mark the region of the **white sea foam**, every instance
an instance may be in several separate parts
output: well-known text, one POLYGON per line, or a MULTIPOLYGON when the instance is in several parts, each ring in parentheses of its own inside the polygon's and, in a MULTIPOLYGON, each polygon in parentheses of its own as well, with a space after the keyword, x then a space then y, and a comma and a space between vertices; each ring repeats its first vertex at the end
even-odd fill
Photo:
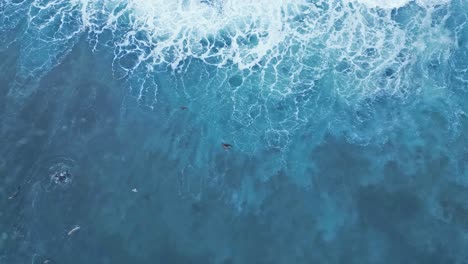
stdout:
MULTIPOLYGON (((128 16, 132 26, 124 32, 119 45, 127 47, 136 44, 141 48, 146 47, 151 51, 143 54, 138 51, 140 59, 151 60, 156 64, 163 63, 170 64, 173 69, 177 68, 180 62, 189 57, 199 58, 217 65, 222 66, 232 62, 236 64, 242 69, 251 67, 257 64, 292 33, 287 22, 298 12, 301 5, 306 4, 301 0, 284 1, 252 0, 203 1, 195 0, 177 0, 169 1, 158 0, 154 1, 129 1, 117 3, 111 2, 104 4, 104 13, 111 13, 107 19, 105 27, 117 29, 120 17, 128 16), (136 39, 138 34, 145 34, 145 42, 136 39)), ((102 12, 95 12, 96 8, 95 3, 87 1, 82 4, 89 6, 84 8, 83 19, 90 28, 98 28, 92 21, 102 12)))
POLYGON ((357 0, 357 2, 364 4, 368 7, 373 8, 377 8, 375 7, 387 9, 390 8, 397 8, 402 7, 409 3, 409 2, 413 0, 357 0))
POLYGON ((415 2, 419 5, 425 7, 443 4, 450 2, 450 0, 356 0, 356 1, 365 5, 370 8, 377 8, 388 9, 399 8, 404 6, 411 2, 415 2))
MULTIPOLYGON (((175 71, 184 68, 191 59, 197 59, 216 67, 252 71, 260 69, 262 77, 258 86, 274 90, 281 95, 290 95, 292 86, 299 83, 310 84, 333 71, 337 93, 344 97, 374 94, 383 91, 395 94, 403 92, 406 86, 403 72, 414 60, 411 50, 415 43, 421 42, 413 31, 418 31, 430 21, 429 14, 415 14, 409 27, 402 27, 391 16, 391 9, 404 6, 412 1, 425 8, 431 8, 438 4, 446 4, 450 0, 319 0, 315 1, 301 0, 275 1, 265 0, 93 0, 47 1, 35 0, 28 12, 30 20, 29 30, 38 43, 30 46, 32 50, 25 53, 22 68, 31 60, 32 67, 50 68, 58 54, 65 54, 64 47, 70 48, 79 35, 88 32, 92 46, 111 45, 115 50, 114 68, 116 76, 124 78, 134 76, 140 91, 140 97, 149 92, 156 93, 154 83, 145 77, 152 76, 156 68, 167 66, 175 71), (43 59, 44 52, 38 52, 41 47, 48 52, 49 61, 43 59), (112 40, 102 41, 110 33, 112 40)), ((437 30, 437 27, 428 27, 426 31, 437 30)))

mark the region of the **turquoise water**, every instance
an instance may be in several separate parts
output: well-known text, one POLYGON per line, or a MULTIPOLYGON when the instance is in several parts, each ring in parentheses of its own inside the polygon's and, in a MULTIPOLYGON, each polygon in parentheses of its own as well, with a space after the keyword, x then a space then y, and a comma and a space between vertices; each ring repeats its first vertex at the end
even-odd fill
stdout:
POLYGON ((93 0, 0 0, 0 263, 115 263, 457 263, 468 263, 468 15, 467 0, 372 1, 330 0, 249 1, 245 0, 139 0, 101 1, 93 0), (222 143, 233 145, 225 150, 222 143))

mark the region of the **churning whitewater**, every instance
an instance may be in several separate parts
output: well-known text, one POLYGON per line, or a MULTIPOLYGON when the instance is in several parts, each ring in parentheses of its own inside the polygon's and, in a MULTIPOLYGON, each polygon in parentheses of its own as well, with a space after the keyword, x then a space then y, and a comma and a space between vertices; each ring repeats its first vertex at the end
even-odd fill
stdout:
MULTIPOLYGON (((232 101, 231 116, 242 127, 252 127, 251 132, 264 130, 269 145, 281 148, 288 144, 290 133, 313 119, 319 118, 325 113, 317 113, 317 108, 331 107, 316 102, 322 92, 330 100, 324 104, 340 103, 355 106, 383 95, 403 99, 409 96, 419 97, 423 94, 446 97, 443 87, 447 85, 447 80, 432 68, 430 63, 448 64, 460 36, 445 27, 451 13, 450 8, 459 5, 466 7, 464 1, 430 0, 406 1, 353 1, 345 0, 309 1, 302 0, 280 1, 211 0, 149 1, 62 1, 9 1, 3 1, 2 31, 8 35, 9 30, 20 27, 22 33, 6 41, 18 41, 23 43, 18 64, 17 86, 12 96, 22 97, 33 91, 20 88, 26 80, 40 77, 58 65, 81 38, 86 38, 92 51, 107 50, 114 53, 112 67, 115 78, 125 80, 132 92, 143 105, 153 108, 157 103, 160 87, 154 77, 159 73, 171 71, 176 80, 198 65, 207 68, 209 81, 198 84, 197 91, 182 88, 191 85, 181 81, 175 81, 174 87, 180 87, 188 97, 196 97, 210 89, 217 89, 232 101), (271 109, 286 103, 286 109, 280 113, 271 109), (221 91, 225 85, 232 88, 227 94, 221 91), (413 11, 409 17, 404 8, 413 11)), ((350 136, 366 142, 371 139, 352 130, 350 136)), ((455 64, 454 70, 460 70, 458 78, 466 85, 466 73, 455 64)), ((386 138, 377 130, 377 138, 386 138)), ((165 87, 167 94, 173 88, 165 87)))

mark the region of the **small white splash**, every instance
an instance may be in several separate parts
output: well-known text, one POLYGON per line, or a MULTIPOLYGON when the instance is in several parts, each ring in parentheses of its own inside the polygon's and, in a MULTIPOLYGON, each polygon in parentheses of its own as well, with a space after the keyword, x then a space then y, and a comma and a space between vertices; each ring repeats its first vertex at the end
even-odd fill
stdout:
POLYGON ((131 190, 132 192, 137 193, 139 191, 135 188, 131 190))
POLYGON ((70 236, 79 230, 80 230, 80 226, 76 225, 78 226, 76 226, 70 230, 67 234, 69 235, 67 236, 70 236))

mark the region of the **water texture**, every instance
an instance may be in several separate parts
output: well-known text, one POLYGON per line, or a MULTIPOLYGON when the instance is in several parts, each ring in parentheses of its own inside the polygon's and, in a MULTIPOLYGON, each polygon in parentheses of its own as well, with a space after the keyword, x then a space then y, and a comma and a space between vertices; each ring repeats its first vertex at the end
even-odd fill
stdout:
POLYGON ((0 264, 88 263, 204 263, 360 263, 468 263, 468 1, 462 0, 33 0, 0 0, 0 264))

